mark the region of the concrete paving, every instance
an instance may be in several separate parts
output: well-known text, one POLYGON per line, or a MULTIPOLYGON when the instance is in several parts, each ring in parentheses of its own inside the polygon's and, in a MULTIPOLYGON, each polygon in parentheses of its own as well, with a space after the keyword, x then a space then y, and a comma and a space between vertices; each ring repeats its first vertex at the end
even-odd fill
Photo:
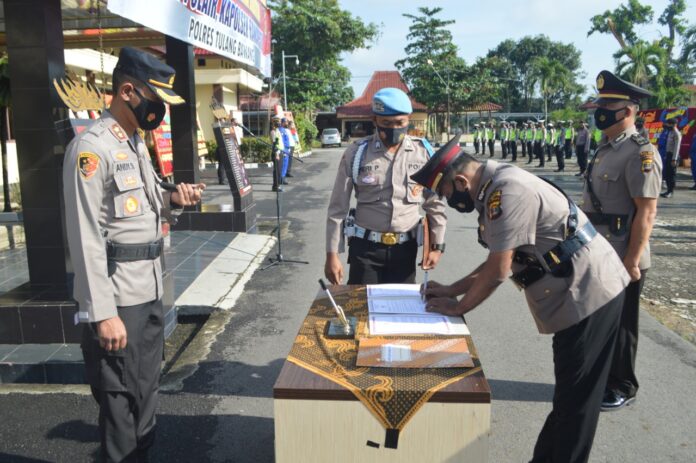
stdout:
MULTIPOLYGON (((310 265, 287 265, 256 271, 230 311, 228 320, 193 375, 183 381, 180 388, 162 394, 158 418, 159 428, 153 462, 273 462, 273 416, 272 387, 291 343, 317 289, 317 279, 323 275, 325 212, 340 155, 339 149, 318 150, 302 165, 297 165, 296 176, 284 195, 284 257, 308 260, 310 265)), ((553 389, 551 336, 538 335, 522 294, 509 281, 467 318, 493 392, 490 462, 527 462, 550 405, 553 389)), ((696 423, 694 385, 696 381, 696 348, 644 313, 641 318, 641 338, 637 369, 641 387, 636 404, 625 410, 601 416, 591 462, 696 462, 696 423)), ((0 462, 90 461, 97 449, 96 406, 88 395, 66 393, 37 395, 17 392, 0 396, 0 462)), ((451 211, 447 237, 448 249, 439 267, 431 273, 431 278, 446 283, 467 273, 485 259, 485 252, 476 242, 476 218, 451 211)), ((262 171, 251 173, 261 220, 272 220, 276 198, 270 191, 271 177, 262 171)), ((225 190, 217 186, 209 191, 224 199, 225 190)), ((570 185, 578 180, 566 174, 565 182, 570 185)))

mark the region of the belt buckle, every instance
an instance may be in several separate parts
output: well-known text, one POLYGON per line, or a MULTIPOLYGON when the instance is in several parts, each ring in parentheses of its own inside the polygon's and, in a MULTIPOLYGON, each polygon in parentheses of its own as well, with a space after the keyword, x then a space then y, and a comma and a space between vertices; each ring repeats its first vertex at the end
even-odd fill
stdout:
POLYGON ((398 242, 398 238, 396 233, 388 232, 387 233, 383 233, 381 237, 381 242, 382 244, 391 246, 397 244, 398 242))

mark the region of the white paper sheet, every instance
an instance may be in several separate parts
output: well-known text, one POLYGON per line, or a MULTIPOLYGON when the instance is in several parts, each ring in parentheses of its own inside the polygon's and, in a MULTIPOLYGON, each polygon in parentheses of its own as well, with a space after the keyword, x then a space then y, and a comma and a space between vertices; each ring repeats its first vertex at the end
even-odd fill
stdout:
POLYGON ((367 290, 368 298, 373 297, 373 298, 388 297, 415 297, 420 298, 420 284, 381 284, 379 285, 367 285, 367 290))
POLYGON ((410 297, 391 297, 387 298, 368 298, 368 307, 369 313, 402 314, 426 314, 425 302, 419 297, 414 298, 410 297))
POLYGON ((463 335, 470 334, 468 328, 461 317, 450 317, 435 314, 417 315, 373 314, 369 316, 369 329, 370 335, 394 335, 417 334, 463 335))

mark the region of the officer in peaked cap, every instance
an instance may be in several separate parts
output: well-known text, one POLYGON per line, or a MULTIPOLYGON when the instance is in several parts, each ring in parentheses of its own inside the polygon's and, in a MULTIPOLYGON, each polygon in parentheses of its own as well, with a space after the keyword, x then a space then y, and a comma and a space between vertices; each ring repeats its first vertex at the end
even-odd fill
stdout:
POLYGON ((604 135, 587 169, 583 195, 583 209, 600 234, 608 239, 618 254, 631 278, 631 282, 627 289, 616 348, 602 407, 604 411, 618 410, 634 402, 638 388, 635 370, 640 295, 650 262, 649 240, 655 217, 662 176, 662 161, 655 148, 647 139, 637 133, 635 123, 640 100, 649 96, 649 92, 616 76, 607 70, 598 73, 596 84, 599 93, 595 101, 598 107, 594 115, 595 123, 604 135))
POLYGON ((131 48, 123 48, 113 74, 113 98, 110 108, 86 130, 75 137, 67 147, 63 170, 65 213, 68 244, 75 275, 73 296, 79 307, 79 318, 84 324, 82 347, 88 381, 98 405, 102 461, 146 461, 148 450, 153 443, 161 361, 163 357, 162 252, 161 218, 171 218, 170 208, 197 204, 204 185, 178 184, 174 192, 164 190, 149 158, 148 151, 136 129, 149 130, 157 128, 165 115, 165 104, 180 104, 185 101, 173 91, 174 70, 151 55, 131 48))
POLYGON ((424 209, 429 223, 431 250, 423 264, 423 268, 434 268, 443 252, 446 220, 444 203, 434 194, 423 191, 422 187, 409 178, 429 160, 432 150, 427 140, 409 136, 407 132, 412 108, 410 99, 401 89, 384 88, 375 93, 372 103, 373 120, 376 130, 374 134, 359 140, 346 149, 341 160, 329 204, 326 231, 326 251, 325 276, 335 285, 343 281, 343 268, 338 254, 343 251, 346 238, 349 245, 348 262, 350 266, 348 284, 401 283, 414 282, 418 247, 418 228, 421 221, 420 206, 424 209), (355 210, 349 210, 353 190, 355 191, 356 205, 355 210))
POLYGON ((489 297, 508 276, 523 290, 540 333, 553 334, 553 356, 556 380, 552 409, 540 434, 534 452, 533 462, 586 462, 589 457, 618 328, 624 293, 629 277, 620 260, 606 239, 597 234, 587 218, 561 189, 514 165, 489 160, 484 163, 461 151, 456 138, 442 148, 412 178, 426 188, 446 198, 449 206, 463 213, 478 211, 479 241, 489 252, 487 260, 469 275, 449 285, 430 282, 425 290, 427 311, 456 316, 468 313, 489 297))

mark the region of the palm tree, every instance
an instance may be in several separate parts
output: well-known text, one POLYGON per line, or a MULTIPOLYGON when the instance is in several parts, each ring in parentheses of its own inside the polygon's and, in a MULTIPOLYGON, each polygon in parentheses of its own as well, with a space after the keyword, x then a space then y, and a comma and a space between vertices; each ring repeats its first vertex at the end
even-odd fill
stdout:
POLYGON ((5 53, 0 59, 0 149, 2 157, 2 176, 3 186, 4 212, 12 212, 10 197, 9 180, 7 160, 7 149, 6 145, 7 135, 7 109, 10 104, 10 85, 8 63, 8 59, 5 53))
POLYGON ((649 43, 644 41, 639 41, 618 51, 613 55, 617 63, 616 72, 620 77, 637 85, 645 88, 653 77, 658 75, 665 70, 667 63, 667 56, 664 49, 660 47, 658 42, 649 43))
POLYGON ((571 80, 570 71, 559 61, 543 56, 535 59, 532 66, 534 76, 538 80, 540 91, 544 101, 544 109, 545 119, 548 119, 548 100, 550 96, 556 92, 565 88, 571 80))

